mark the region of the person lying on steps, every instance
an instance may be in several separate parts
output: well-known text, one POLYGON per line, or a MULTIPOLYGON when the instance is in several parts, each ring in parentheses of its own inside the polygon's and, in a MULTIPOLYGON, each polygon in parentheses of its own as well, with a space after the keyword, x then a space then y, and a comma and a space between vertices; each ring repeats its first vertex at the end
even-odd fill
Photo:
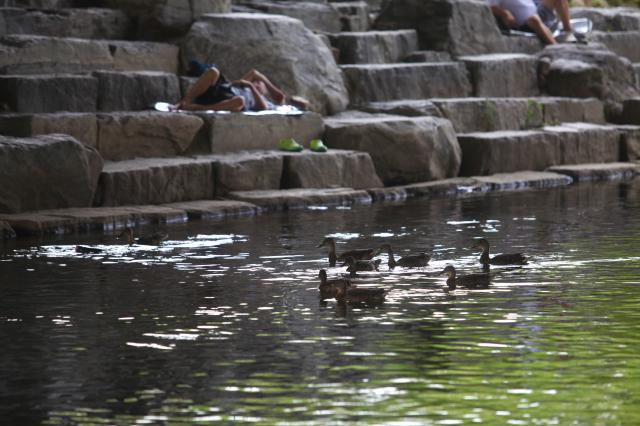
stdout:
POLYGON ((519 0, 487 0, 493 14, 505 28, 536 33, 541 40, 546 44, 555 44, 556 42, 551 32, 558 26, 558 16, 563 24, 563 30, 568 33, 572 33, 573 31, 570 20, 568 0, 519 0))
POLYGON ((188 110, 192 111, 213 110, 238 112, 243 111, 259 111, 273 109, 285 102, 285 94, 271 82, 268 78, 258 71, 253 69, 247 73, 240 79, 230 83, 216 67, 209 67, 191 87, 184 98, 178 103, 172 106, 174 110, 188 110))

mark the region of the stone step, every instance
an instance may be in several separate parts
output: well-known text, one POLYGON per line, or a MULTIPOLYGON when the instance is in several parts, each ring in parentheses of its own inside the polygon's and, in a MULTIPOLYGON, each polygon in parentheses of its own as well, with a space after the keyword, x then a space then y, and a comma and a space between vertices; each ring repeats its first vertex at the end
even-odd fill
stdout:
POLYGON ((377 176, 370 156, 366 153, 341 150, 331 150, 325 153, 315 153, 308 151, 293 153, 278 151, 248 151, 231 154, 167 158, 151 158, 112 162, 106 162, 98 183, 98 187, 94 204, 98 206, 117 206, 141 204, 162 204, 213 198, 237 191, 276 190, 283 188, 325 188, 338 187, 365 188, 382 186, 381 180, 377 176))
POLYGON ((332 5, 339 13, 342 26, 342 31, 352 31, 356 32, 363 31, 368 31, 370 27, 369 5, 363 1, 349 1, 347 2, 333 2, 332 5))
POLYGON ((452 62, 452 57, 448 52, 444 51, 422 50, 417 50, 407 55, 404 59, 405 62, 415 63, 434 62, 452 62))
POLYGON ((509 35, 503 37, 507 48, 506 51, 514 53, 518 53, 532 55, 537 53, 543 50, 544 46, 543 42, 536 36, 520 35, 509 35))
POLYGON ((622 102, 622 109, 619 113, 615 118, 615 122, 621 124, 629 124, 640 125, 640 98, 634 98, 632 99, 628 99, 622 102))
POLYGON ((635 73, 636 81, 636 86, 639 90, 640 88, 640 63, 636 63, 632 65, 635 73))
POLYGON ((473 87, 473 96, 484 97, 502 97, 535 96, 539 94, 537 71, 538 63, 537 57, 523 54, 486 54, 488 55, 465 56, 459 57, 458 60, 462 61, 467 67, 473 87))
POLYGON ((589 36, 589 41, 594 42, 602 43, 609 49, 618 55, 626 58, 633 62, 640 62, 640 48, 638 47, 640 44, 640 30, 634 31, 617 31, 613 32, 597 31, 592 32, 589 36))
POLYGON ((570 11, 572 18, 588 18, 592 21, 595 30, 607 32, 626 31, 635 31, 640 30, 640 11, 636 8, 625 7, 613 8, 572 7, 570 11))
POLYGON ((233 3, 235 12, 272 14, 288 16, 302 21, 306 27, 312 31, 330 33, 337 33, 342 30, 341 15, 338 10, 331 5, 325 2, 303 1, 285 1, 287 2, 264 0, 234 0, 233 3))
POLYGON ((534 97, 530 98, 452 98, 446 99, 410 100, 370 103, 361 108, 365 112, 393 114, 411 116, 438 116, 449 119, 457 133, 484 132, 503 130, 522 130, 529 129, 566 122, 585 122, 601 124, 605 124, 604 105, 600 100, 593 98, 571 98, 534 97))
POLYGON ((348 149, 366 152, 371 156, 378 175, 386 185, 397 185, 453 177, 459 168, 461 151, 451 124, 448 120, 434 117, 405 117, 380 114, 348 113, 326 119, 325 143, 332 148, 348 149))
POLYGON ((620 179, 625 179, 632 178, 640 174, 640 163, 633 163, 618 162, 614 163, 606 163, 567 165, 554 166, 549 168, 549 171, 570 176, 576 182, 586 181, 620 179))
POLYGON ((283 210, 298 209, 315 206, 341 205, 370 204, 372 201, 372 197, 367 191, 348 188, 333 188, 329 189, 300 189, 251 191, 235 192, 228 194, 231 199, 242 201, 257 205, 266 210, 283 210))
POLYGON ((51 37, 28 35, 9 35, 0 37, 0 49, 3 53, 0 57, 0 74, 36 74, 59 73, 79 73, 100 70, 131 71, 158 71, 176 74, 178 70, 178 59, 179 47, 172 44, 133 41, 111 40, 91 40, 75 38, 51 37))
POLYGON ((587 163, 606 163, 619 161, 620 153, 620 132, 613 127, 582 123, 568 123, 560 126, 548 127, 539 130, 482 132, 457 135, 462 151, 462 164, 460 170, 461 176, 488 175, 498 173, 506 173, 524 170, 540 171, 555 165, 587 163))
POLYGON ((640 161, 640 125, 635 126, 633 125, 618 125, 614 127, 621 133, 621 161, 640 161))
POLYGON ((408 63, 386 64, 348 65, 341 66, 352 105, 362 105, 370 102, 406 99, 422 99, 438 97, 464 97, 472 95, 472 86, 470 82, 468 72, 464 64, 459 62, 444 62, 440 63, 408 63))
POLYGON ((14 34, 35 35, 58 37, 69 37, 89 39, 130 39, 135 33, 135 23, 127 14, 119 10, 95 8, 79 9, 74 8, 55 10, 29 9, 18 8, 0 8, 0 22, 4 22, 0 29, 0 35, 14 34))
POLYGON ((371 64, 394 63, 402 61, 408 54, 417 50, 417 33, 413 30, 398 30, 396 31, 378 31, 356 32, 346 32, 330 35, 330 39, 333 47, 339 49, 340 53, 340 64, 371 64))
POLYGON ((0 75, 0 102, 5 104, 6 110, 19 113, 34 113, 63 111, 78 112, 111 111, 133 111, 146 109, 151 104, 158 101, 176 102, 181 97, 179 80, 175 74, 152 71, 98 71, 90 75, 72 74, 22 75, 0 75))
POLYGON ((32 8, 52 10, 60 9, 65 8, 70 8, 74 6, 74 0, 0 0, 0 7, 27 8, 32 8))

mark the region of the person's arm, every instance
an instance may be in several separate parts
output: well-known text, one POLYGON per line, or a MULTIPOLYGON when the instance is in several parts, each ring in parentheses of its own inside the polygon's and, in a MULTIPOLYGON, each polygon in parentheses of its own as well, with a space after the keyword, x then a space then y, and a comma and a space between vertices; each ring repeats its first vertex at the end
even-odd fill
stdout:
POLYGON ((259 111, 268 109, 268 106, 265 100, 261 94, 256 88, 252 82, 242 79, 235 81, 232 84, 237 86, 249 88, 254 98, 254 106, 255 110, 259 111))
POLYGON ((251 82, 260 81, 264 84, 268 91, 270 96, 275 103, 280 104, 284 103, 285 97, 285 93, 276 86, 263 74, 255 69, 251 69, 246 75, 241 78, 251 82))
POLYGON ((493 15, 500 19, 507 28, 511 28, 515 26, 515 19, 512 13, 506 9, 496 5, 491 5, 490 7, 493 15))

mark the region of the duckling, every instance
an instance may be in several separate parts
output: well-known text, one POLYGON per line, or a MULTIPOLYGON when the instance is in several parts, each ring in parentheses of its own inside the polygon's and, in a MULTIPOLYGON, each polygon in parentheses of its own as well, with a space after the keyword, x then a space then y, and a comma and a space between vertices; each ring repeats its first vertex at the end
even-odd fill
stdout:
POLYGON ((348 266, 347 270, 352 277, 356 276, 356 272, 361 271, 378 271, 379 266, 381 262, 381 259, 371 260, 355 260, 352 256, 348 256, 345 261, 348 266))
POLYGON ((320 293, 320 298, 323 300, 332 298, 336 298, 335 297, 337 293, 336 287, 344 284, 350 287, 351 283, 348 279, 337 278, 335 279, 327 279, 327 274, 325 269, 321 269, 318 274, 320 281, 319 289, 320 293))
POLYGON ((440 274, 447 274, 448 278, 446 282, 449 290, 455 290, 457 286, 468 288, 487 288, 490 284, 490 275, 485 273, 464 275, 456 277, 456 271, 454 267, 448 264, 440 274))
POLYGON ((488 240, 481 238, 476 240, 474 244, 471 248, 479 248, 483 251, 480 257, 480 262, 487 268, 490 264, 497 265, 523 265, 527 264, 527 260, 523 253, 504 254, 500 254, 490 258, 489 251, 490 246, 488 240))
POLYGON ((104 250, 99 248, 89 246, 81 245, 76 245, 75 250, 77 253, 88 254, 99 254, 104 253, 104 250))
POLYGON ((336 294, 335 298, 339 303, 362 304, 374 305, 383 303, 386 295, 388 291, 386 289, 378 288, 353 288, 350 283, 343 282, 336 285, 336 294))
POLYGON ((369 260, 373 258, 379 251, 379 249, 358 249, 347 251, 338 256, 336 253, 336 246, 335 239, 331 237, 327 237, 322 240, 322 242, 315 247, 328 247, 329 251, 328 253, 329 261, 330 266, 335 267, 336 261, 340 261, 345 262, 347 257, 352 257, 356 260, 369 260))
POLYGON ((431 258, 431 256, 425 253, 410 254, 401 258, 397 261, 395 260, 393 252, 390 244, 383 244, 380 249, 387 251, 389 260, 388 261, 388 265, 390 269, 396 268, 394 266, 399 266, 408 268, 417 267, 426 267, 431 258))
POLYGON ((133 231, 130 227, 126 227, 121 236, 126 236, 128 241, 129 246, 137 243, 143 245, 160 245, 162 241, 166 240, 169 236, 165 233, 161 233, 157 232, 147 236, 142 236, 134 239, 133 231))

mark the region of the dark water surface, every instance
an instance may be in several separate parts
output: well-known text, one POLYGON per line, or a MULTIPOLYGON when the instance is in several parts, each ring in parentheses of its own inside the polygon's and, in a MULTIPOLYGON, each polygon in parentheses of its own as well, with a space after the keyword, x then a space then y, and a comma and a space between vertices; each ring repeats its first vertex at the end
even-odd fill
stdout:
MULTIPOLYGON (((640 181, 581 185, 563 189, 497 194, 464 199, 418 200, 397 204, 311 210, 169 227, 170 238, 159 247, 125 245, 109 236, 95 235, 46 240, 41 243, 18 241, 0 248, 0 424, 37 424, 334 424, 455 425, 459 424, 568 425, 639 425, 640 417, 640 181), (339 250, 390 242, 398 252, 433 251, 434 258, 426 269, 388 271, 386 265, 358 281, 391 289, 381 308, 341 308, 331 301, 323 307, 317 297, 317 272, 326 265, 326 255, 314 246, 329 233, 340 238, 339 250), (478 235, 493 241, 494 252, 525 251, 532 260, 522 268, 495 268, 491 289, 444 291, 444 277, 434 274, 450 263, 465 273, 478 271, 477 254, 466 249, 478 235), (81 255, 73 251, 76 243, 105 244, 105 254, 81 255)), ((330 268, 329 276, 337 276, 344 268, 330 268)))

